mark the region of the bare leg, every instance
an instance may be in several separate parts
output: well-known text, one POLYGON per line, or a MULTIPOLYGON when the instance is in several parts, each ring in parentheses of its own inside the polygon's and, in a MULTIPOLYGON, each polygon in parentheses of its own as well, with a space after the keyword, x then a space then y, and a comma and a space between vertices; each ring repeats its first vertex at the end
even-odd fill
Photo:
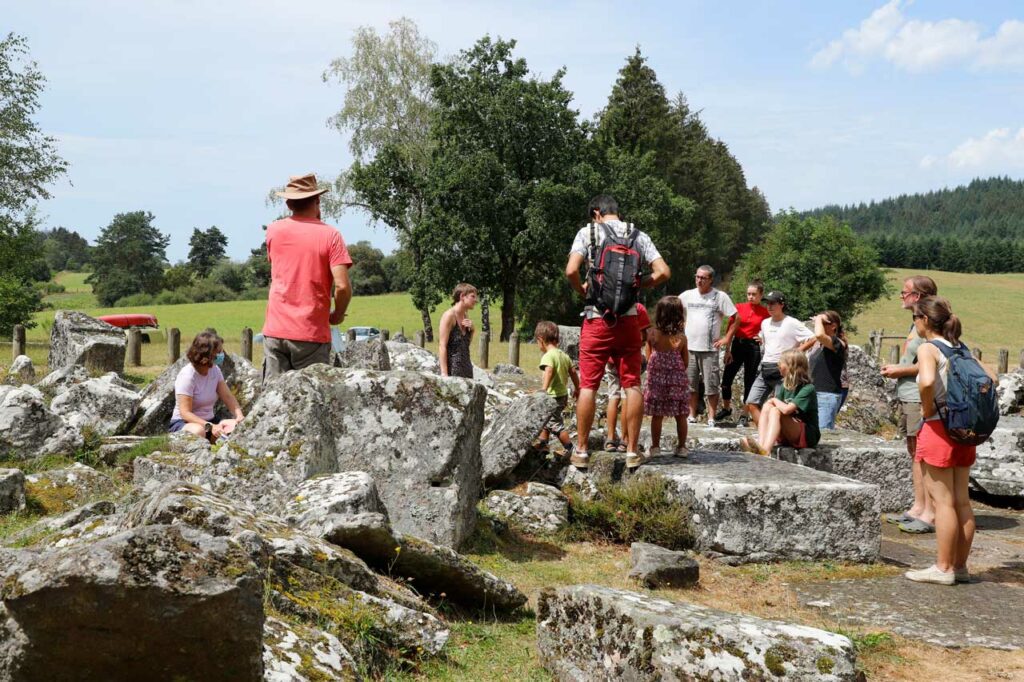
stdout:
POLYGON ((629 438, 629 426, 625 409, 621 409, 619 412, 619 430, 622 435, 621 442, 628 442, 629 438))
POLYGON ((617 436, 616 430, 617 420, 619 412, 619 401, 618 397, 613 399, 609 399, 607 409, 607 435, 606 440, 615 441, 617 436))
MULTIPOLYGON (((698 412, 697 407, 698 409, 699 395, 700 391, 696 388, 690 391, 689 404, 689 415, 693 417, 697 416, 698 412)), ((693 361, 691 357, 691 362, 693 361)))
POLYGON ((588 438, 593 424, 595 409, 595 391, 591 389, 582 388, 576 403, 576 411, 578 432, 577 437, 577 450, 581 452, 588 452, 588 438))
POLYGON ((203 425, 196 424, 192 423, 186 423, 182 430, 192 435, 206 438, 205 437, 205 429, 203 425))
MULTIPOLYGON (((686 447, 686 441, 688 433, 688 427, 687 420, 685 415, 678 415, 675 417, 677 432, 677 447, 682 448, 686 447)), ((652 422, 652 432, 653 430, 653 420, 652 422)))
POLYGON ((780 434, 783 442, 791 445, 799 442, 803 425, 793 417, 789 415, 780 414, 780 434))
MULTIPOLYGON (((935 508, 935 521, 937 548, 937 558, 935 564, 939 570, 947 572, 953 569, 957 552, 958 540, 962 530, 959 525, 953 487, 954 483, 953 469, 935 467, 925 463, 925 484, 928 493, 931 497, 935 508)), ((971 536, 973 540, 973 518, 971 524, 971 536)))
POLYGON ((762 419, 759 423, 759 445, 762 453, 768 453, 777 440, 781 431, 781 422, 782 414, 773 404, 766 407, 762 415, 762 419))
POLYGON ((709 418, 713 418, 718 410, 719 398, 719 394, 707 396, 707 400, 709 408, 709 418))
POLYGON ((954 502, 957 516, 958 528, 957 546, 954 558, 954 568, 965 569, 972 545, 976 527, 974 514, 971 506, 968 488, 970 467, 957 467, 953 469, 954 487, 954 502))
POLYGON ((663 416, 652 416, 650 428, 651 430, 651 447, 660 447, 660 442, 663 420, 663 416))
POLYGON ((748 411, 755 426, 759 426, 761 413, 762 411, 761 407, 755 404, 751 403, 746 405, 748 411))
POLYGON ((632 453, 638 452, 638 446, 639 434, 643 416, 643 400, 641 392, 637 386, 626 388, 626 396, 625 401, 626 423, 628 428, 627 439, 627 452, 632 453))
POLYGON ((567 431, 564 430, 559 433, 558 438, 559 441, 563 446, 568 447, 571 445, 571 440, 567 431))

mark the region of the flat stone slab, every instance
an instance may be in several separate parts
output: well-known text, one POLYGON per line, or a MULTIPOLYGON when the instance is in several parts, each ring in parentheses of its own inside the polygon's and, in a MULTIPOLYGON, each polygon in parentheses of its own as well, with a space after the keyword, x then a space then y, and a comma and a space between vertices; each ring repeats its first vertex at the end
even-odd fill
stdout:
POLYGON ((837 559, 870 563, 878 559, 880 542, 878 486, 776 460, 742 453, 692 450, 686 461, 662 455, 640 468, 639 475, 662 476, 670 482, 677 498, 691 508, 696 548, 750 561, 805 559, 837 559))
POLYGON ((641 542, 633 542, 630 547, 631 569, 628 575, 650 588, 667 587, 692 587, 699 582, 699 563, 686 552, 670 550, 653 544, 641 542))
POLYGON ((1020 616, 1024 611, 1024 587, 984 581, 950 587, 916 583, 899 576, 872 580, 839 580, 827 582, 798 584, 794 588, 801 604, 822 609, 834 617, 849 623, 885 629, 906 637, 946 647, 958 648, 972 646, 1009 650, 1024 648, 1024 631, 1020 626, 1020 616))
POLYGON ((594 585, 578 585, 543 591, 538 599, 537 616, 538 653, 542 663, 557 680, 587 681, 598 680, 713 680, 717 681, 764 680, 856 680, 855 651, 852 642, 844 636, 810 627, 728 613, 687 603, 672 602, 632 592, 594 585))
POLYGON ((992 495, 1009 496, 1024 498, 1024 417, 1013 415, 1000 416, 999 424, 989 440, 977 447, 977 460, 971 471, 971 481, 974 486, 992 495))

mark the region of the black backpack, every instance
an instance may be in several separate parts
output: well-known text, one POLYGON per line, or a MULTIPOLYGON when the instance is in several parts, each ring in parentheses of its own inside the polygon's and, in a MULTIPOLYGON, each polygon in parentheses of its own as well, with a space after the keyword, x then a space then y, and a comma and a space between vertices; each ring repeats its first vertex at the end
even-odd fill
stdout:
POLYGON ((587 274, 588 288, 588 303, 594 306, 606 321, 613 322, 620 316, 629 311, 638 301, 641 277, 641 257, 635 246, 640 231, 630 224, 625 238, 619 238, 608 225, 599 224, 605 234, 599 253, 594 253, 597 249, 596 224, 590 223, 590 268, 587 274))
POLYGON ((935 404, 952 442, 969 445, 978 445, 985 442, 995 429, 1000 416, 995 384, 963 343, 955 349, 935 340, 931 341, 947 359, 946 402, 935 404))

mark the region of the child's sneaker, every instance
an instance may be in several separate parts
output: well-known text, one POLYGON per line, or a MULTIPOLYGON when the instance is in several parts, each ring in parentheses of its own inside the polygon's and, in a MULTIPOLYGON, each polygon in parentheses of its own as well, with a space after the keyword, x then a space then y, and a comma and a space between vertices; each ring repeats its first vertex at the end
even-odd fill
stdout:
POLYGON ((648 450, 648 458, 654 458, 660 456, 660 446, 652 446, 648 450))
POLYGON ((956 578, 954 571, 944 572, 933 565, 925 569, 905 572, 904 576, 911 581, 944 585, 950 586, 955 584, 956 578))
POLYGON ((589 466, 589 453, 585 451, 574 451, 570 458, 570 464, 580 470, 586 470, 589 466))
POLYGON ((631 452, 627 452, 626 457, 626 468, 630 470, 634 470, 646 462, 645 457, 639 453, 631 452))
POLYGON ((709 417, 706 423, 708 428, 716 428, 716 422, 714 418, 713 417, 709 417))
POLYGON ((688 458, 688 449, 684 446, 677 446, 673 449, 672 456, 675 457, 684 459, 688 458))
POLYGON ((722 421, 727 419, 732 416, 732 409, 723 407, 719 411, 714 414, 714 419, 718 421, 722 421))
POLYGON ((689 415, 687 418, 687 423, 690 424, 696 424, 698 420, 697 421, 697 417, 693 415, 689 415))

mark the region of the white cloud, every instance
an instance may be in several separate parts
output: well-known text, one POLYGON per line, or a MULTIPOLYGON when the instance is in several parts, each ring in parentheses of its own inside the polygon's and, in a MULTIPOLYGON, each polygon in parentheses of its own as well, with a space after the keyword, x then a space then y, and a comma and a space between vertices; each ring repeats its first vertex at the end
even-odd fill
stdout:
POLYGON ((922 158, 919 165, 924 170, 940 168, 997 174, 1024 169, 1024 126, 1015 133, 1009 128, 996 128, 979 138, 970 137, 946 155, 940 156, 928 155, 922 158))
POLYGON ((840 62, 851 73, 860 74, 869 62, 884 60, 905 71, 917 73, 958 64, 977 69, 1010 68, 1024 68, 1024 21, 1005 20, 991 36, 984 36, 982 26, 975 22, 954 18, 932 21, 908 19, 902 10, 909 4, 900 0, 891 0, 877 9, 856 28, 851 28, 813 55, 810 65, 823 70, 840 62))

